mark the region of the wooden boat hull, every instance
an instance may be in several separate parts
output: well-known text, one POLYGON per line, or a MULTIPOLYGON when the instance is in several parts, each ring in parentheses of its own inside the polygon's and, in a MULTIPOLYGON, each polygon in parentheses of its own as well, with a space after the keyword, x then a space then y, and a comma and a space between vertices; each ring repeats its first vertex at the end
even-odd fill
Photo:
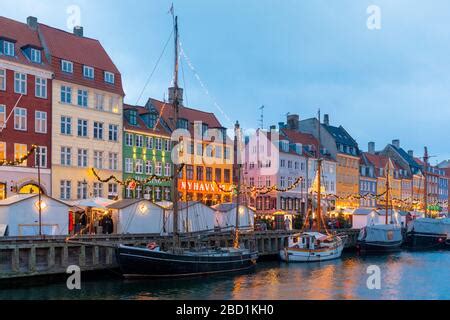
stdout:
POLYGON ((279 252, 280 257, 282 261, 289 262, 314 262, 331 260, 340 258, 344 247, 344 243, 332 249, 320 250, 313 250, 293 249, 287 248, 279 252))
POLYGON ((422 250, 441 249, 446 247, 445 243, 446 243, 447 236, 443 234, 422 233, 414 232, 415 231, 407 233, 406 238, 406 244, 409 248, 417 250, 422 250))
POLYGON ((225 273, 243 271, 255 267, 257 258, 257 253, 247 253, 232 255, 203 256, 198 255, 175 254, 159 251, 153 251, 143 248, 121 246, 116 249, 116 255, 122 274, 126 277, 184 277, 225 273))
POLYGON ((392 241, 388 242, 378 241, 370 242, 362 241, 358 241, 357 246, 357 248, 361 254, 381 254, 386 253, 397 252, 401 250, 401 246, 403 241, 392 241))

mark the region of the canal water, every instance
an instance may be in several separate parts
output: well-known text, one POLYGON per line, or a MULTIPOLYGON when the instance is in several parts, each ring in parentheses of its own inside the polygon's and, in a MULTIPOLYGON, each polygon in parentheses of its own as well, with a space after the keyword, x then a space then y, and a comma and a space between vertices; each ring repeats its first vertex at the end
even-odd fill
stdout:
POLYGON ((404 252, 383 256, 360 257, 354 254, 346 254, 339 260, 318 263, 298 264, 287 264, 275 261, 259 263, 255 272, 243 274, 179 280, 124 280, 114 276, 97 278, 92 280, 82 279, 82 290, 69 291, 64 281, 49 285, 26 288, 0 289, 0 299, 129 299, 133 300, 156 299, 254 299, 258 300, 271 299, 434 299, 450 299, 450 251, 418 252, 404 252), (368 289, 367 280, 370 275, 367 271, 368 267, 374 265, 379 267, 381 279, 381 289, 368 289))

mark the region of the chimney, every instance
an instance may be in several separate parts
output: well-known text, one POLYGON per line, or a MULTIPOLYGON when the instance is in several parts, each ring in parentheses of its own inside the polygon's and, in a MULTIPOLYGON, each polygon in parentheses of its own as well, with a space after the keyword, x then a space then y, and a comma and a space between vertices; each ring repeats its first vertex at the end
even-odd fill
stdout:
POLYGON ((292 130, 299 131, 299 115, 297 114, 293 114, 291 115, 287 115, 287 128, 292 130))
POLYGON ((279 129, 280 130, 285 129, 286 128, 286 124, 285 126, 284 122, 280 122, 278 123, 279 129))
POLYGON ((368 145, 368 153, 373 154, 375 154, 375 142, 369 142, 368 145))
POLYGON ((271 130, 269 131, 275 131, 276 129, 276 125, 271 125, 269 129, 271 130))
POLYGON ((329 114, 324 114, 324 118, 323 123, 328 126, 329 124, 329 114))
POLYGON ((81 26, 75 26, 73 30, 73 34, 80 37, 83 37, 83 27, 81 26))
POLYGON ((38 25, 38 19, 36 17, 30 16, 28 17, 27 18, 27 23, 28 27, 29 27, 34 30, 36 30, 38 25))
MULTIPOLYGON (((170 87, 169 90, 169 104, 173 104, 175 96, 175 89, 174 87, 170 87)), ((183 90, 182 88, 178 88, 178 100, 180 105, 183 105, 183 90)))
POLYGON ((408 150, 408 154, 410 157, 414 157, 414 153, 413 150, 408 150))
POLYGON ((396 148, 400 148, 400 140, 398 139, 394 139, 396 140, 392 140, 392 146, 393 144, 396 148))

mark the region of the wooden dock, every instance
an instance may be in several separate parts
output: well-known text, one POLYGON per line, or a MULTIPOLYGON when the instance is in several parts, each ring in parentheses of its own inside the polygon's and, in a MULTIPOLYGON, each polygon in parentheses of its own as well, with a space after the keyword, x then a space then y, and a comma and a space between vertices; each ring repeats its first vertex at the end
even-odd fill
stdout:
MULTIPOLYGON (((114 247, 119 244, 136 245, 145 245, 151 242, 156 242, 164 249, 170 248, 172 244, 171 237, 157 234, 127 234, 125 235, 107 235, 81 236, 68 243, 65 236, 48 236, 43 239, 35 237, 14 237, 0 238, 0 280, 26 278, 37 276, 46 276, 66 273, 67 266, 76 265, 83 271, 117 269, 114 247)), ((258 250, 260 257, 277 255, 279 251, 286 246, 288 237, 297 231, 281 231, 260 231, 253 233, 244 233, 240 235, 241 246, 258 250)), ((180 244, 186 248, 199 246, 199 243, 223 247, 232 246, 233 242, 231 232, 222 232, 218 233, 212 233, 207 236, 191 235, 180 244)), ((340 230, 348 236, 346 247, 351 248, 356 246, 358 230, 340 230)))

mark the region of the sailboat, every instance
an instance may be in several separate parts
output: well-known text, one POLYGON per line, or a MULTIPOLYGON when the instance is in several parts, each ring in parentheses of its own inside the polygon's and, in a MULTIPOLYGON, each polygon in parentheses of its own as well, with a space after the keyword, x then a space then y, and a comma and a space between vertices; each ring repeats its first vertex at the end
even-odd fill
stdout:
MULTIPOLYGON (((187 249, 181 247, 179 229, 178 175, 174 174, 172 184, 173 206, 173 247, 167 251, 163 251, 156 243, 151 243, 146 247, 137 247, 121 245, 116 249, 116 257, 122 274, 126 277, 180 277, 219 274, 241 271, 250 269, 255 266, 258 256, 257 252, 246 249, 239 248, 239 216, 236 217, 237 223, 235 227, 234 238, 234 246, 231 248, 199 248, 187 249)), ((174 100, 173 104, 174 112, 174 123, 177 124, 180 102, 179 104, 178 71, 178 19, 174 16, 175 49, 174 92, 174 100)), ((174 164, 174 168, 173 172, 178 172, 178 165, 174 164)), ((238 181, 238 192, 239 190, 240 181, 238 181)), ((236 215, 240 214, 237 208, 236 215)))
POLYGON ((438 219, 433 219, 428 214, 428 168, 428 164, 429 156, 427 146, 424 149, 424 171, 423 169, 424 177, 424 202, 425 218, 416 219, 410 222, 407 227, 406 240, 406 244, 409 248, 417 250, 436 249, 446 248, 450 247, 450 218, 438 219))
POLYGON ((392 220, 393 207, 391 210, 391 221, 389 221, 390 186, 390 173, 389 162, 388 160, 386 171, 386 183, 385 206, 385 224, 377 224, 367 225, 366 227, 362 228, 358 237, 357 246, 359 252, 363 254, 396 252, 400 250, 403 241, 403 237, 401 227, 399 223, 392 220))
MULTIPOLYGON (((293 235, 288 238, 288 246, 284 249, 279 251, 279 255, 282 261, 289 262, 313 262, 330 260, 340 258, 345 244, 345 237, 331 234, 328 231, 325 224, 323 224, 326 234, 321 233, 322 218, 321 207, 321 196, 322 192, 321 179, 322 169, 321 171, 322 161, 320 150, 320 112, 319 110, 318 123, 318 133, 319 133, 317 153, 317 168, 315 181, 313 186, 317 191, 317 200, 316 225, 317 231, 305 232, 293 235)), ((305 226, 307 219, 305 219, 305 226)))

